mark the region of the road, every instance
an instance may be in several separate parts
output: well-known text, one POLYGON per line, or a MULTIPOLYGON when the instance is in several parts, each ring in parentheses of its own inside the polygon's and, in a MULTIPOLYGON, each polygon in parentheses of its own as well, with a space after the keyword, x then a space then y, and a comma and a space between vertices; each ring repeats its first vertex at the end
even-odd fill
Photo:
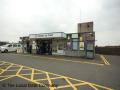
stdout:
POLYGON ((13 88, 16 90, 21 90, 21 88, 15 87, 15 83, 17 83, 19 85, 18 83, 29 83, 44 84, 47 86, 38 88, 39 87, 30 87, 32 88, 21 87, 25 90, 52 90, 56 89, 61 90, 110 90, 114 89, 115 90, 119 90, 120 88, 120 69, 119 71, 120 65, 120 56, 104 56, 105 58, 105 60, 98 55, 94 60, 84 59, 80 58, 68 57, 62 57, 46 56, 26 55, 21 54, 1 53, 0 56, 0 68, 1 72, 0 77, 0 82, 2 90, 13 90, 13 88), (48 87, 52 85, 53 84, 54 86, 54 84, 58 86, 57 88, 53 87, 48 87), (13 82, 13 84, 11 85, 7 85, 11 83, 8 82, 13 82), (43 81, 46 81, 46 79, 48 83, 44 82, 43 81), (35 72, 39 72, 40 73, 35 73, 35 72), (4 86, 3 84, 5 84, 5 88, 4 86), (6 63, 7 65, 7 66, 5 65, 6 63), (42 74, 42 75, 40 74, 41 72, 42 74), (40 81, 41 78, 42 81, 40 81), (11 73, 12 70, 12 75, 11 73), (43 74, 43 78, 42 76, 43 74))

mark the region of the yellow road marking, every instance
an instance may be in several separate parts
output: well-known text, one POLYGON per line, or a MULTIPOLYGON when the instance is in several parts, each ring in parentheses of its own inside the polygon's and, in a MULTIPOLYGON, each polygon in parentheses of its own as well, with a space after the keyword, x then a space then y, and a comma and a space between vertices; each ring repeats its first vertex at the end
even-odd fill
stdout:
POLYGON ((77 89, 65 76, 64 78, 70 85, 74 90, 78 90, 77 89))
MULTIPOLYGON (((51 80, 54 79, 59 79, 64 77, 56 77, 54 78, 50 78, 51 80)), ((48 79, 38 79, 36 81, 46 80, 48 79)))
MULTIPOLYGON (((49 84, 52 84, 51 79, 53 79, 49 77, 49 75, 53 75, 56 76, 54 79, 56 78, 56 80, 58 76, 59 77, 63 78, 64 76, 65 79, 69 84, 70 85, 58 86, 57 89, 60 88, 71 87, 75 89, 73 90, 77 90, 78 89, 74 86, 81 85, 88 85, 94 89, 95 90, 100 90, 96 88, 101 88, 107 90, 113 90, 113 89, 103 86, 88 82, 81 80, 76 79, 69 77, 67 77, 65 76, 52 73, 41 70, 36 69, 29 67, 17 64, 11 63, 9 61, 10 65, 3 71, 7 71, 7 68, 8 70, 11 66, 12 68, 12 65, 16 65, 20 66, 20 68, 15 76, 17 76, 21 78, 32 82, 38 84, 42 85, 48 88, 51 88, 42 83, 37 82, 37 80, 34 80, 34 77, 31 81, 31 77, 30 79, 19 74, 20 72, 20 70, 21 72, 24 66, 24 68, 33 69, 46 75, 48 77, 45 79, 49 81, 49 84), (73 84, 69 81, 71 80, 77 81, 80 83, 76 84, 73 84)), ((52 89, 54 89, 53 87, 52 89)))
POLYGON ((50 90, 54 90, 54 88, 50 86, 52 86, 52 83, 49 76, 47 72, 46 73, 47 79, 49 83, 50 87, 50 90))
POLYGON ((107 60, 103 55, 100 55, 100 56, 102 60, 106 65, 110 65, 110 64, 107 60))
POLYGON ((19 75, 20 71, 21 71, 23 67, 22 65, 16 74, 17 75, 19 75))
POLYGON ((17 76, 15 75, 6 75, 4 76, 0 76, 1 77, 6 77, 13 76, 17 76))
POLYGON ((32 81, 34 77, 34 69, 32 69, 31 78, 32 81))
POLYGON ((94 86, 90 83, 89 85, 93 88, 95 89, 93 90, 100 90, 94 86))
POLYGON ((11 65, 10 65, 5 69, 1 72, 0 73, 1 75, 3 73, 13 65, 12 63, 11 65))
MULTIPOLYGON (((80 83, 76 84, 72 84, 75 86, 78 86, 87 85, 87 83, 80 83)), ((55 89, 57 89, 69 87, 71 87, 71 85, 63 85, 65 86, 60 86, 55 89)))
POLYGON ((0 80, 1 81, 14 77, 15 75, 11 76, 9 76, 5 78, 0 80))
POLYGON ((80 86, 88 84, 85 82, 83 83, 74 84, 74 86, 80 86))
POLYGON ((46 86, 44 87, 48 88, 45 84, 37 82, 33 80, 31 81, 31 79, 29 79, 20 75, 16 75, 19 77, 31 82, 35 83, 36 84, 40 84, 42 86, 46 86))
POLYGON ((2 62, 0 65, 0 66, 4 64, 6 62, 2 62))

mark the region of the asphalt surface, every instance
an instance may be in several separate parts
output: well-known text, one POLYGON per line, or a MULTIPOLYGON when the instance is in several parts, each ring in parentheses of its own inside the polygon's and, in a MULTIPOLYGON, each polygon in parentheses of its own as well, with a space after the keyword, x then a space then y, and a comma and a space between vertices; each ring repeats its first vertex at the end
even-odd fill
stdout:
MULTIPOLYGON (((62 75, 73 78, 80 80, 83 80, 87 82, 93 83, 107 87, 111 88, 115 90, 120 90, 120 56, 108 56, 110 55, 105 56, 107 60, 110 64, 111 65, 105 65, 101 59, 100 58, 98 59, 99 56, 96 57, 95 60, 86 59, 70 57, 60 57, 46 56, 48 57, 43 56, 27 55, 16 54, 12 54, 0 53, 0 61, 10 62, 13 63, 30 67, 41 70, 48 72, 51 72, 57 74, 62 75), (79 62, 73 62, 75 61, 81 61, 79 62), (81 63, 83 62, 89 62, 87 63, 81 63), (103 64, 104 65, 99 65, 99 64, 103 64), (93 64, 94 63, 96 64, 93 64)), ((17 82, 19 81, 24 83, 27 80, 23 80, 16 77, 14 77, 14 78, 6 80, 6 82, 17 82)), ((44 90, 44 88, 40 89, 36 88, 25 88, 22 90, 44 90)), ((10 87, 9 89, 8 89, 1 86, 3 90, 10 90, 10 87)), ((94 90, 92 89, 83 89, 86 90, 94 90)), ((109 90, 107 89, 98 89, 101 90, 109 90)), ((1 81, 0 83, 3 84, 4 81, 1 81)), ((11 90, 13 90, 13 88, 11 88, 11 90)), ((21 89, 16 88, 19 90, 21 89)), ((67 89, 70 90, 72 89, 67 89)), ((61 90, 63 90, 62 88, 61 90)), ((66 88, 65 90, 67 90, 66 88)))

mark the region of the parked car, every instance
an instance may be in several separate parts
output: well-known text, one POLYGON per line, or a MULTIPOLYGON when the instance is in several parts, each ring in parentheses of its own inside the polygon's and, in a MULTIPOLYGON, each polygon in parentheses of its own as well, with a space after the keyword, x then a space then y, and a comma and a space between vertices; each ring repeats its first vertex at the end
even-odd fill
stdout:
POLYGON ((10 52, 16 52, 18 50, 16 49, 22 48, 22 45, 17 43, 11 43, 13 44, 8 44, 1 46, 0 47, 0 51, 3 52, 7 52, 5 53, 10 52))

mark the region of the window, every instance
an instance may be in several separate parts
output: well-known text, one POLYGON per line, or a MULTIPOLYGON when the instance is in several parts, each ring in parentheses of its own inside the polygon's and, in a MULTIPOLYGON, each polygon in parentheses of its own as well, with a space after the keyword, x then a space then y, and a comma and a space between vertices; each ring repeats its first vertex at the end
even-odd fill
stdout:
POLYGON ((11 43, 9 46, 8 44, 8 47, 12 47, 11 43))
POLYGON ((78 39, 72 39, 73 43, 75 41, 78 41, 78 39))
POLYGON ((71 42, 67 42, 67 49, 70 50, 71 48, 72 47, 71 42))
POLYGON ((13 44, 13 47, 17 47, 17 45, 15 44, 13 44))
POLYGON ((78 42, 74 42, 72 43, 73 49, 74 50, 78 50, 78 42))
POLYGON ((72 34, 72 38, 78 38, 78 34, 72 34))
POLYGON ((21 47, 20 43, 19 45, 18 43, 18 47, 21 47))

